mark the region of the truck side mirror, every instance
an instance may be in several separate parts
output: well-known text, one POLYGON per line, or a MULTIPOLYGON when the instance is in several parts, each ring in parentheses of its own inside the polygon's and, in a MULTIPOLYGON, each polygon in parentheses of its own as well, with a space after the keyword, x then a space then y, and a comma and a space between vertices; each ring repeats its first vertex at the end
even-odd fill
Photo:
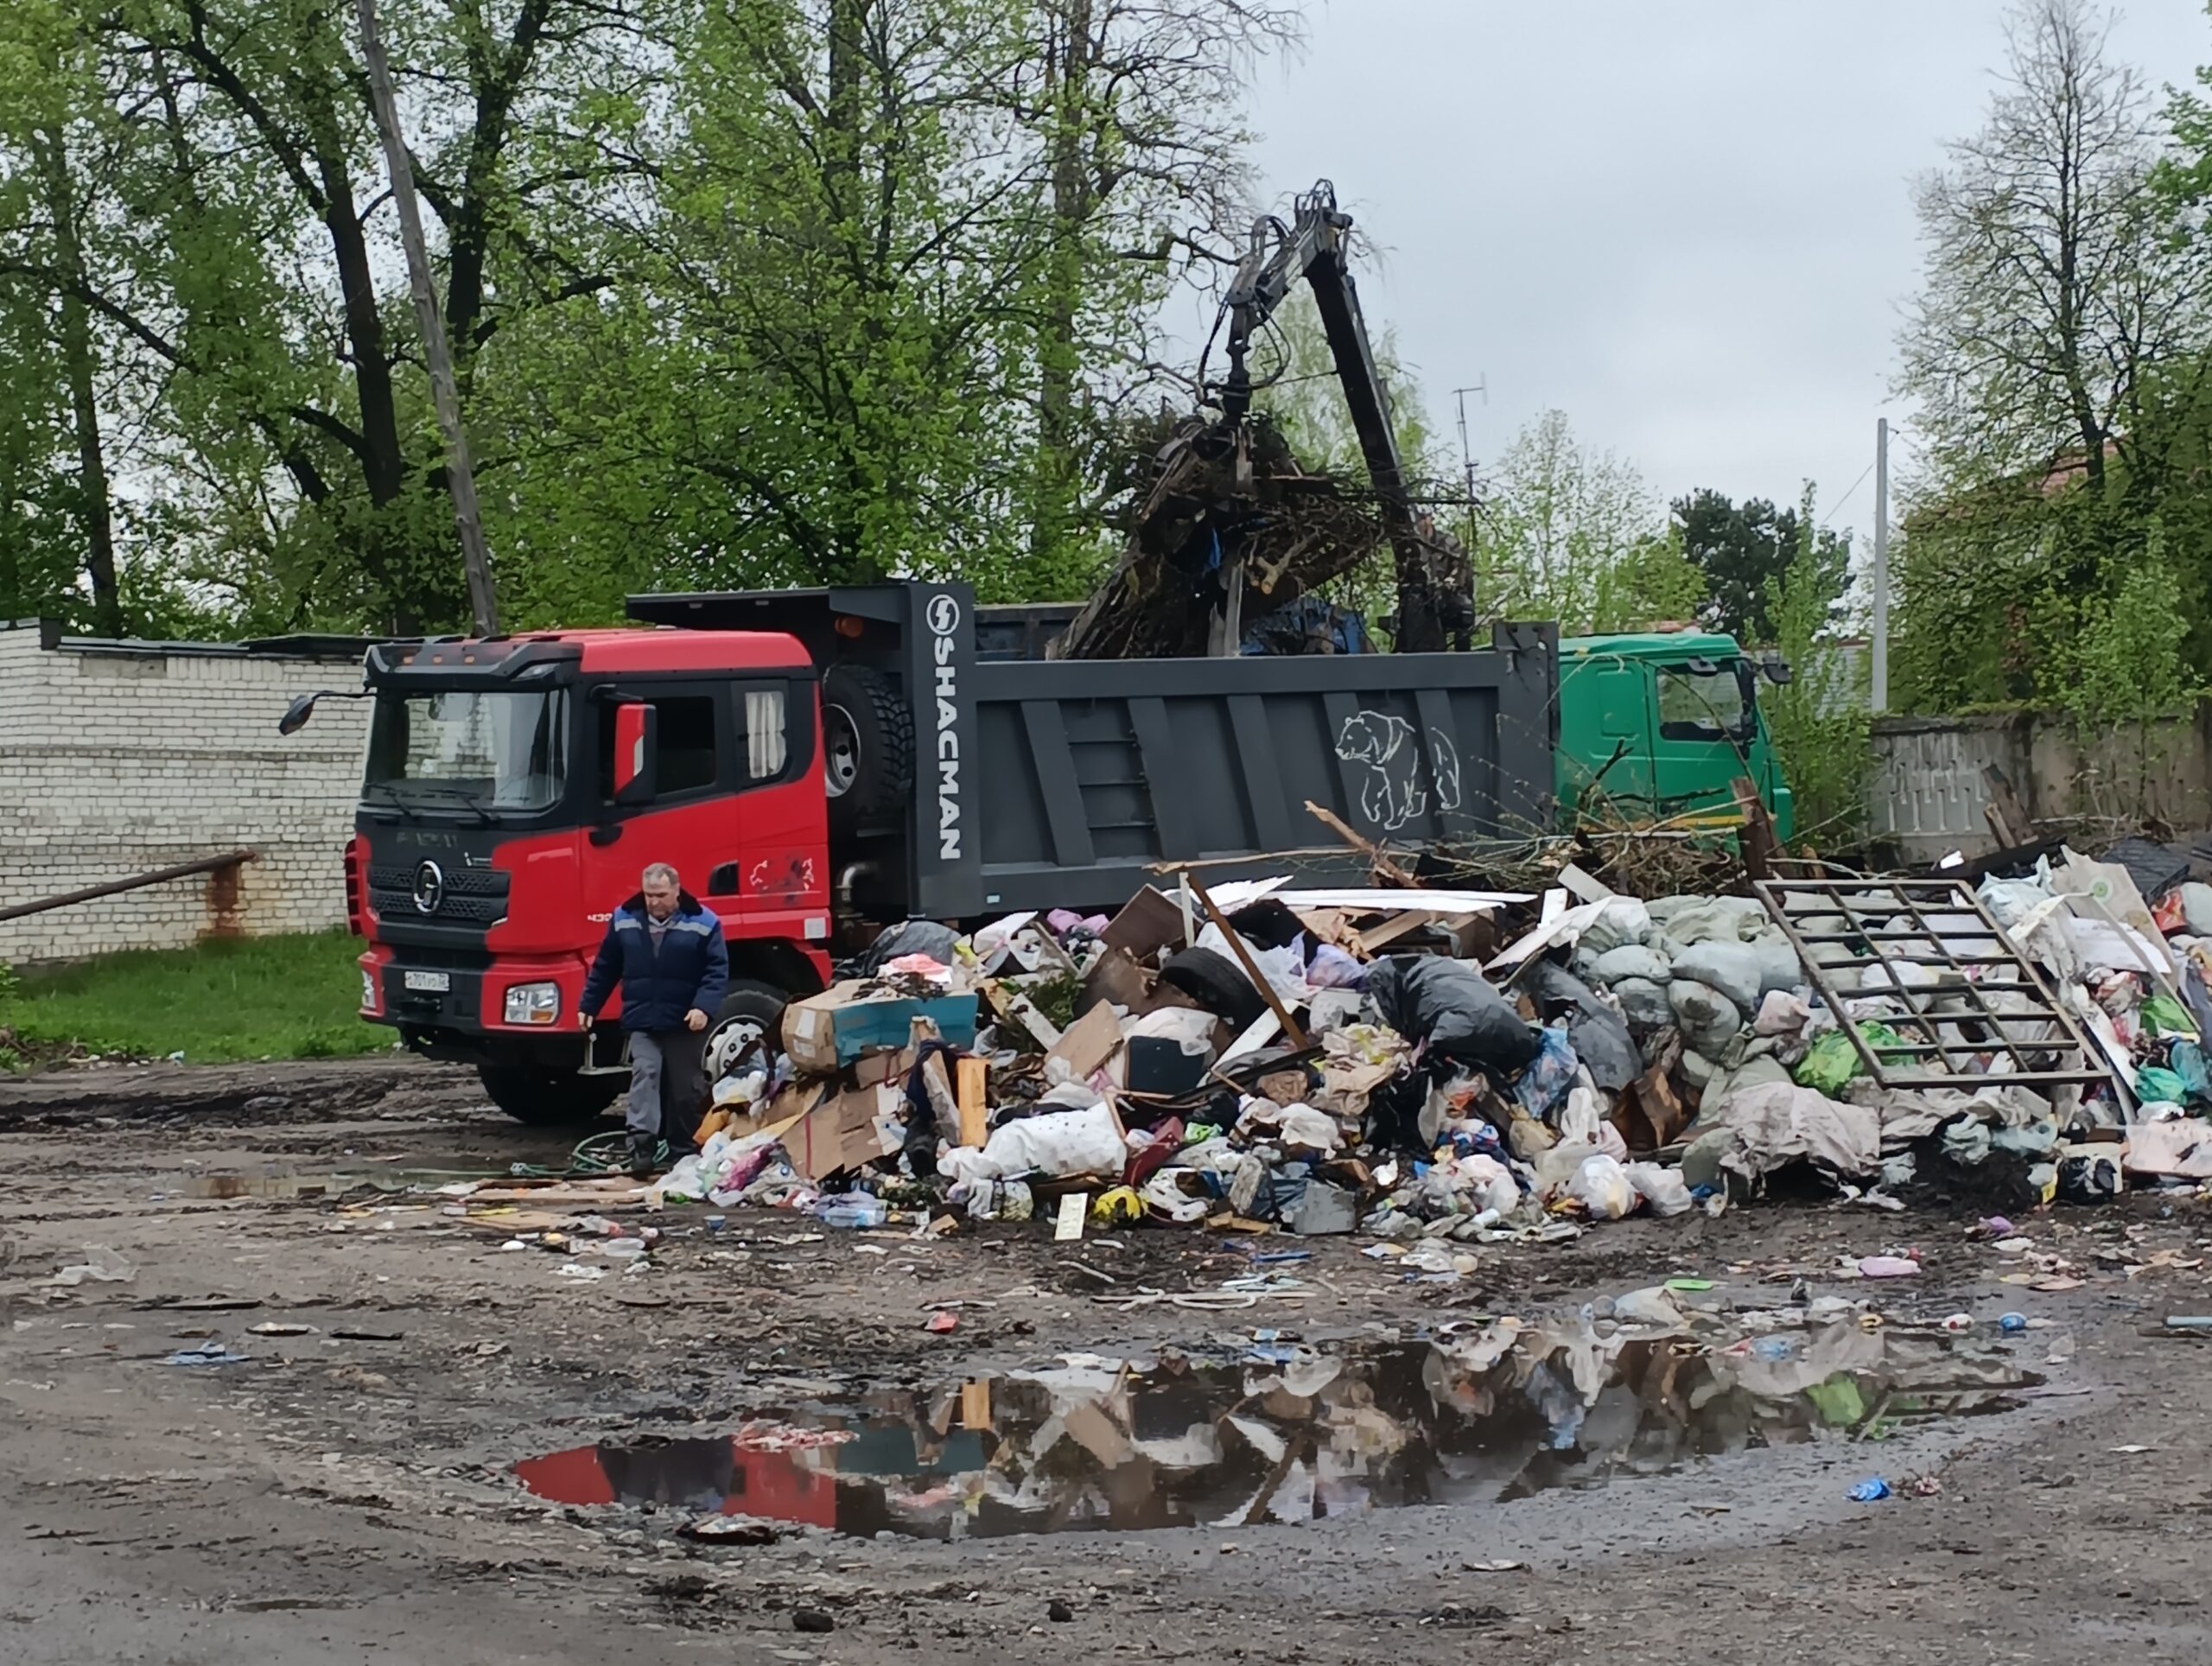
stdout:
POLYGON ((632 702, 619 705, 614 709, 613 801, 620 807, 634 807, 652 803, 657 793, 657 709, 651 703, 632 702))
POLYGON ((1777 686, 1789 685, 1794 679, 1794 669, 1777 654, 1769 654, 1761 664, 1761 671, 1770 682, 1777 686))

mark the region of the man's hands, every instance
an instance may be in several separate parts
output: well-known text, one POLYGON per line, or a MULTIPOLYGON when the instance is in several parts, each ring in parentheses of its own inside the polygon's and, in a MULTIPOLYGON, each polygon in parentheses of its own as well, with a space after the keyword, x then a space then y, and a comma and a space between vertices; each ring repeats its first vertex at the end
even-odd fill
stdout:
POLYGON ((709 1016, 703 1010, 695 1008, 687 1012, 684 1021, 687 1028, 693 1033, 702 1031, 710 1021, 709 1016))
POLYGON ((580 1028, 588 1033, 594 1028, 595 1021, 594 1015, 589 1013, 580 1012, 578 1015, 580 1028))

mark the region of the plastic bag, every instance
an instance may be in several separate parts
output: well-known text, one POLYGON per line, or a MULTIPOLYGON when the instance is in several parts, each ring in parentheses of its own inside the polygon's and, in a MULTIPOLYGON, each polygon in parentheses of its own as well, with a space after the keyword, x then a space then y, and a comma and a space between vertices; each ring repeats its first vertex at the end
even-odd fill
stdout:
POLYGON ((1840 1030, 1832 1030, 1821 1035, 1814 1042, 1795 1071, 1796 1083, 1830 1098, 1840 1098, 1846 1086, 1862 1071, 1862 1062, 1849 1036, 1840 1030))
POLYGON ((2212 1068, 2202 1046, 2194 1041, 2177 1041, 2170 1050, 2169 1066, 2183 1084, 2186 1097, 2183 1102, 2202 1104, 2212 1103, 2212 1068))
MULTIPOLYGON (((1039 1173, 1057 1179, 1093 1174, 1119 1176, 1127 1157, 1121 1129, 1110 1107, 1100 1102, 1083 1110, 1049 1112, 1005 1123, 991 1133, 976 1162, 968 1165, 968 1173, 979 1178, 1020 1177, 1039 1173)), ((945 1173, 945 1156, 939 1157, 939 1173, 945 1173)))
POLYGON ((1632 1033, 1646 1033, 1674 1025, 1675 1018, 1664 984, 1639 978, 1624 978, 1613 982, 1609 992, 1618 1003, 1632 1033))
POLYGON ((1211 1055, 1213 1051, 1213 1034, 1217 1021, 1213 1014, 1192 1008, 1164 1007, 1131 1021, 1125 1027, 1125 1034, 1130 1039, 1151 1039, 1173 1041, 1183 1052, 1191 1056, 1211 1055))
POLYGON ((1592 1218, 1617 1220, 1634 1211, 1639 1196, 1623 1166, 1610 1155, 1599 1154, 1586 1157, 1567 1187, 1567 1195, 1583 1206, 1592 1218))
POLYGON ((1741 1009, 1726 995, 1704 982, 1678 978, 1669 984, 1668 998, 1680 1025, 1686 1046, 1709 1058, 1718 1058, 1744 1027, 1741 1009))
POLYGON ((2181 1002, 2162 993, 2151 996, 2141 1003, 2139 1016, 2144 1033, 2154 1037, 2177 1036, 2191 1041, 2199 1040, 2194 1023, 2181 1002))
POLYGON ((1619 948, 1646 942, 1653 932, 1651 916, 1640 899, 1618 895, 1607 901, 1581 933, 1580 947, 1599 957, 1619 948))
POLYGON ((1539 1052, 1516 1084, 1516 1097, 1529 1115, 1541 1120, 1550 1121, 1575 1083, 1579 1062, 1564 1026, 1554 1026, 1539 1031, 1539 1052))
POLYGON ((1456 1160, 1449 1167, 1453 1186, 1461 1192, 1468 1214, 1493 1210, 1502 1216, 1510 1213, 1520 1203, 1521 1192, 1510 1169, 1496 1158, 1480 1153, 1456 1160))
POLYGON ((1653 950, 1640 944, 1630 944, 1597 956, 1592 967, 1592 975, 1599 982, 1610 985, 1624 978, 1636 978, 1655 982, 1664 982, 1672 976, 1668 960, 1653 950))
POLYGON ((1690 1190, 1678 1168, 1652 1162, 1640 1162, 1625 1165, 1623 1172, 1634 1189, 1656 1216, 1668 1217, 1685 1212, 1694 1205, 1690 1190))
POLYGON ((2138 1099, 2146 1103, 2170 1103, 2178 1106, 2185 1103, 2189 1096, 2188 1084, 2179 1073, 2161 1066, 2145 1065, 2138 1069, 2135 1090, 2138 1099))
POLYGON ((1766 994, 1761 1003, 1753 1026, 1758 1034, 1764 1036, 1783 1036, 1798 1034, 1811 1017, 1810 1008, 1805 1001, 1791 993, 1777 990, 1766 994))
POLYGON ((849 967, 839 967, 840 976, 860 978, 871 977, 895 959, 919 955, 949 966, 954 961, 958 936, 951 928, 932 919, 909 920, 886 929, 849 967))
POLYGON ((1542 961, 1528 968, 1522 984, 1548 1022, 1566 1017, 1569 1042, 1596 1086, 1613 1092, 1625 1087, 1643 1074, 1643 1065, 1624 1017, 1573 974, 1552 962, 1542 961))
POLYGON ((1313 958, 1306 971, 1306 983, 1316 989, 1358 989, 1365 987, 1369 969, 1346 951, 1332 944, 1324 944, 1315 949, 1313 958))
POLYGON ((1748 944, 1712 939, 1690 945, 1673 961, 1673 977, 1705 983, 1722 994, 1741 1012, 1755 1011, 1760 1002, 1762 977, 1760 957, 1748 944))
POLYGON ((1510 1072, 1530 1064, 1541 1046, 1541 1031, 1524 1022, 1504 998, 1471 964, 1431 957, 1398 956, 1385 958, 1370 967, 1369 990, 1384 1022, 1406 1038, 1427 1044, 1431 1052, 1510 1072))

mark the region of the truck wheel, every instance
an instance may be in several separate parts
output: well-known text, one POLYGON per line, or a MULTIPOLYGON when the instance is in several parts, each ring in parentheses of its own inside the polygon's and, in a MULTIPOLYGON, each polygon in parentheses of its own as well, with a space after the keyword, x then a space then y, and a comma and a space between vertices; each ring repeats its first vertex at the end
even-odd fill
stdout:
POLYGON ((823 774, 830 821, 840 832, 850 832, 861 826, 900 819, 913 786, 914 727, 912 714, 888 677, 868 666, 835 665, 823 677, 823 774))
POLYGON ((708 1091, 735 1065, 754 1042, 765 1040, 771 1052, 777 1047, 785 998, 784 993, 764 982, 750 980, 732 981, 705 1034, 701 1062, 708 1091))
POLYGON ((626 1084, 622 1075, 585 1075, 527 1067, 480 1065, 479 1077, 487 1094, 500 1110, 518 1122, 531 1127, 564 1127, 585 1125, 597 1119, 613 1103, 626 1084))

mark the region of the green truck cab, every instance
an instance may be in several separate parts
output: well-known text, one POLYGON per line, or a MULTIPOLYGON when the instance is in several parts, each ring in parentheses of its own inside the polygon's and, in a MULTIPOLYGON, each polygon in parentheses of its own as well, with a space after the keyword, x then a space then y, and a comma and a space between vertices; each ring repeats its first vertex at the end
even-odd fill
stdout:
POLYGON ((1761 679, 1786 684, 1790 671, 1775 655, 1755 662, 1731 636, 1682 630, 1562 639, 1560 644, 1560 719, 1555 792, 1561 823, 1656 824, 1719 835, 1742 823, 1732 784, 1746 776, 1755 785, 1782 841, 1794 837, 1794 809, 1757 696, 1761 679))

